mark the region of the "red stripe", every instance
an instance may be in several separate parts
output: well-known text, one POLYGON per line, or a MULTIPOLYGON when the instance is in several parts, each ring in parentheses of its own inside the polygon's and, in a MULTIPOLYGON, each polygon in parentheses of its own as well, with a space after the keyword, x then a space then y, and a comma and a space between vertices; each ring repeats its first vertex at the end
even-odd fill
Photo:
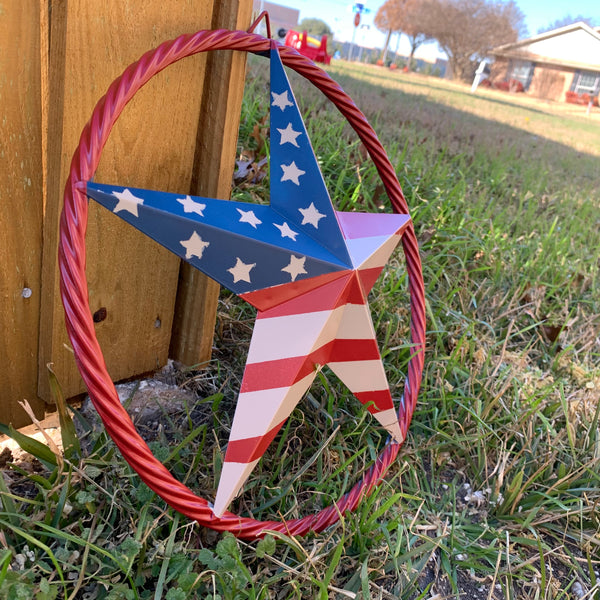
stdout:
POLYGON ((317 366, 327 364, 336 340, 333 340, 306 356, 296 357, 256 363, 247 363, 245 369, 240 392, 250 392, 283 387, 289 387, 315 371, 317 366))
POLYGON ((328 362, 347 362, 352 361, 375 360, 380 359, 380 354, 376 340, 372 339, 336 339, 333 351, 330 356, 328 362))
POLYGON ((249 392, 290 386, 311 373, 314 369, 314 363, 306 356, 302 356, 250 364, 246 364, 240 392, 249 392))
POLYGON ((271 287, 242 294, 239 296, 261 311, 265 311, 274 307, 320 287, 330 282, 346 276, 353 272, 350 270, 341 270, 311 278, 301 280, 294 282, 271 287))
POLYGON ((359 401, 364 405, 367 405, 367 410, 372 414, 386 410, 394 407, 392 396, 389 390, 382 390, 380 391, 374 391, 358 392, 354 394, 359 401))
POLYGON ((364 293, 356 271, 354 270, 352 278, 348 282, 345 292, 345 304, 365 305, 367 302, 367 298, 368 292, 364 293))
POLYGON ((365 296, 367 296, 373 287, 375 283, 383 269, 383 267, 373 267, 375 268, 361 269, 358 272, 358 276, 359 276, 362 288, 364 291, 365 296))
MULTIPOLYGON (((268 313, 269 317, 325 310, 341 305, 341 300, 354 304, 365 304, 367 296, 383 269, 383 266, 355 271, 349 270, 339 271, 287 284, 271 287, 239 295, 262 313, 268 313), (358 288, 351 287, 347 291, 345 287, 357 272, 363 292, 358 288)), ((258 314, 258 319, 265 315, 258 314)))
POLYGON ((347 303, 359 304, 364 305, 366 300, 354 271, 350 271, 337 280, 323 285, 302 295, 278 305, 268 310, 259 312, 256 318, 269 318, 301 314, 334 309, 347 303))
POLYGON ((283 387, 289 387, 316 370, 316 365, 324 365, 330 362, 343 362, 381 359, 376 341, 372 339, 344 340, 337 339, 325 344, 306 356, 287 358, 246 364, 240 392, 251 392, 283 387))
POLYGON ((279 430, 285 422, 284 420, 264 435, 255 437, 229 441, 225 457, 225 462, 249 463, 261 457, 275 437, 279 430))

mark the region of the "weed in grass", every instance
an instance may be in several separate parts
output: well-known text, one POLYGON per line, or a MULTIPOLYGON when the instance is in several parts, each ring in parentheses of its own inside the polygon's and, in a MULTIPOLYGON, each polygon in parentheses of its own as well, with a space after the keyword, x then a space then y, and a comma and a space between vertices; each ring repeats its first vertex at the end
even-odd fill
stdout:
MULTIPOLYGON (((599 178, 600 127, 596 121, 553 114, 551 105, 522 105, 501 94, 469 95, 467 88, 450 83, 354 65, 340 65, 331 69, 374 124, 404 187, 420 243, 427 289, 428 337, 423 388, 406 444, 387 479, 355 512, 324 533, 300 540, 279 535, 251 544, 200 529, 171 512, 129 469, 106 436, 78 417, 81 447, 59 458, 45 447, 29 446, 39 463, 7 463, 0 485, 0 598, 169 598, 254 599, 289 598, 389 598, 558 599, 599 597, 600 407, 599 178)), ((234 508, 257 518, 294 518, 328 504, 351 486, 385 441, 367 413, 330 374, 320 377, 263 460, 234 508)), ((178 383, 198 400, 181 399, 179 412, 138 424, 155 452, 176 476, 206 498, 214 492, 213 470, 219 471, 254 318, 254 311, 225 291, 220 298, 214 358, 205 370, 187 369, 178 375, 178 383)), ((305 112, 308 131, 336 206, 344 210, 388 210, 388 200, 373 167, 350 128, 319 94, 294 75, 292 84, 305 112)), ((392 391, 399 398, 408 360, 408 313, 403 259, 393 259, 372 293, 371 305, 392 391)), ((251 63, 238 151, 257 168, 268 152, 265 102, 257 101, 266 85, 257 59, 251 63)), ((236 180, 235 199, 268 200, 268 173, 236 180)))

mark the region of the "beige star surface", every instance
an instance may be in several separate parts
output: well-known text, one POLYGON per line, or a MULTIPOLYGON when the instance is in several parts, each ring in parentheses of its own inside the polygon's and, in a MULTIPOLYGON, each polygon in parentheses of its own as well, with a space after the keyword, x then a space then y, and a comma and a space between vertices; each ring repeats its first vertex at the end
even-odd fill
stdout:
POLYGON ((188 194, 185 198, 177 199, 177 203, 178 202, 183 205, 184 211, 186 213, 195 213, 200 216, 204 216, 203 212, 206 208, 206 204, 195 202, 188 194))
POLYGON ((263 222, 257 218, 255 214, 252 210, 247 211, 237 208, 237 211, 241 214, 239 221, 250 224, 256 230, 257 226, 263 222))
POLYGON ((251 284, 250 272, 256 265, 256 263, 248 264, 244 263, 239 257, 236 257, 236 264, 231 268, 226 270, 231 273, 234 279, 234 284, 240 281, 244 281, 251 284))
POLYGON ((129 189, 125 189, 121 192, 111 192, 119 200, 113 211, 115 213, 126 211, 139 218, 138 210, 138 206, 143 204, 143 199, 133 195, 129 189))
POLYGON ((282 164, 281 167, 283 171, 283 175, 281 178, 281 182, 288 181, 292 181, 296 185, 300 185, 299 177, 305 174, 305 171, 301 170, 296 166, 295 161, 291 161, 293 162, 289 165, 282 164))
POLYGON ((316 228, 318 228, 319 220, 327 216, 318 211, 318 210, 314 205, 312 202, 307 208, 303 209, 302 208, 298 209, 301 213, 303 217, 303 219, 301 223, 302 225, 309 224, 313 225, 316 228))
POLYGON ((286 107, 294 105, 289 99, 287 89, 281 93, 271 92, 273 99, 272 105, 277 107, 284 111, 286 107))
POLYGON ((293 231, 285 221, 281 224, 274 223, 274 226, 280 230, 282 238, 286 237, 296 241, 296 237, 298 234, 298 232, 293 231))
POLYGON ((280 145, 287 143, 291 143, 294 147, 299 147, 297 140, 298 136, 302 135, 302 131, 296 131, 292 128, 292 124, 288 123, 287 127, 284 129, 277 128, 277 130, 281 136, 280 145))
POLYGON ((190 259, 195 256, 199 259, 202 258, 203 253, 206 248, 210 245, 209 242, 204 242, 195 230, 189 239, 180 241, 180 244, 186 248, 186 253, 185 258, 189 260, 190 259))
POLYGON ((291 254, 289 265, 281 269, 281 270, 290 274, 291 276, 291 281, 295 281, 298 275, 303 274, 308 274, 304 267, 306 257, 297 257, 291 254))

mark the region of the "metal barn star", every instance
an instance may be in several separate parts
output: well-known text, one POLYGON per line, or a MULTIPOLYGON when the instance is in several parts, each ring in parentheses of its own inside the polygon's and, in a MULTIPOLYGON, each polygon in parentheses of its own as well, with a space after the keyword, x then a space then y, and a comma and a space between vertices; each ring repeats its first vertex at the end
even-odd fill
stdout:
POLYGON ((220 517, 243 485, 262 455, 313 381, 320 367, 328 365, 396 441, 403 442, 366 299, 409 222, 409 215, 335 212, 277 50, 271 50, 270 201, 268 206, 93 183, 87 182, 87 195, 256 307, 258 311, 213 511, 220 517))

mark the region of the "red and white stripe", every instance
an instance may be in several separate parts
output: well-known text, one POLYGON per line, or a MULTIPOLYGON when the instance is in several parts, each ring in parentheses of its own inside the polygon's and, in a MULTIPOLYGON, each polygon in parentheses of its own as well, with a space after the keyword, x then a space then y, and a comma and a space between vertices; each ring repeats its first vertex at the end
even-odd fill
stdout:
POLYGON ((354 269, 343 271, 250 293, 243 297, 259 308, 256 320, 213 511, 220 517, 243 485, 256 464, 313 381, 319 368, 327 364, 398 443, 403 441, 387 380, 383 367, 367 302, 367 295, 400 239, 409 218, 405 215, 394 215, 397 219, 376 219, 380 216, 338 212, 338 220, 345 237, 354 269))

